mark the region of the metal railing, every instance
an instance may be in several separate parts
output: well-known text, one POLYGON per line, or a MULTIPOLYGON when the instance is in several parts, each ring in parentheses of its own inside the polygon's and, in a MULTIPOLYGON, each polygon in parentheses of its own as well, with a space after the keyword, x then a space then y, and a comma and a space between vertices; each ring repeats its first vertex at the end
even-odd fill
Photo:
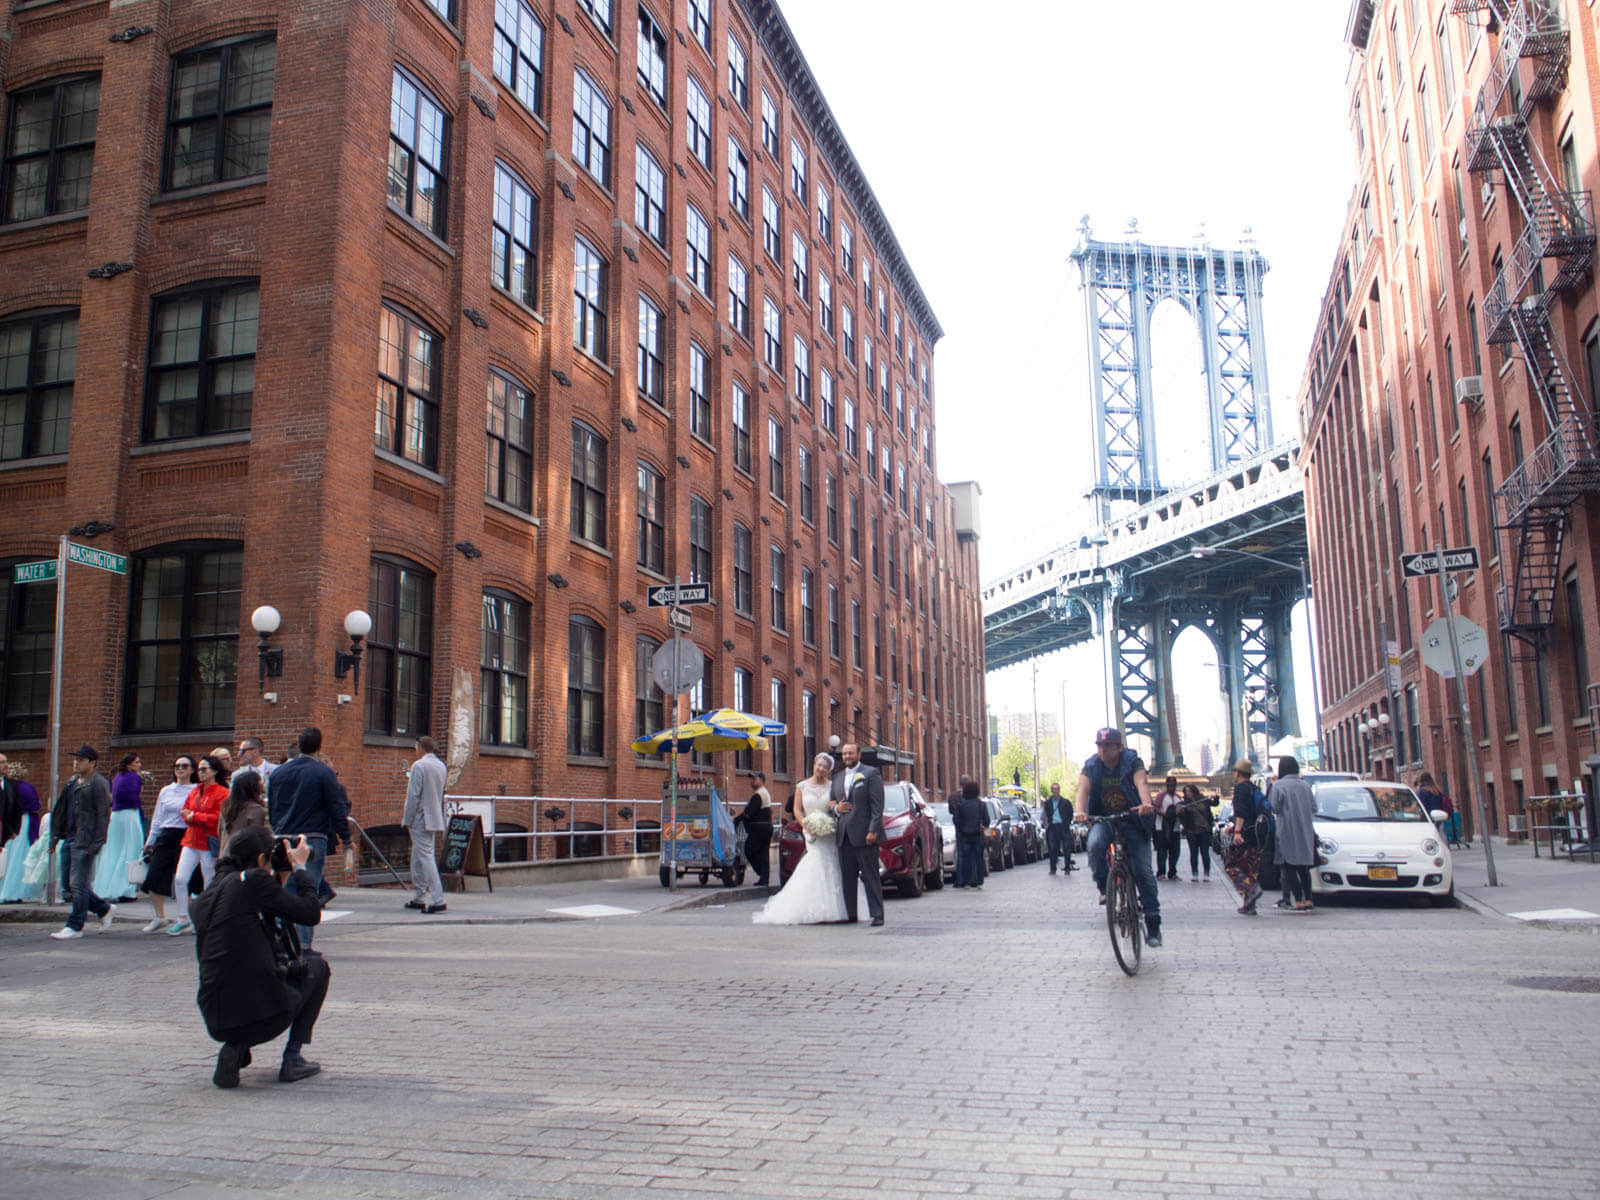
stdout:
POLYGON ((473 813, 483 816, 490 866, 626 859, 659 851, 662 802, 658 799, 446 794, 446 814, 473 813), (502 853, 520 845, 525 849, 522 857, 503 857, 502 853))
MULTIPOLYGON (((1594 436, 1589 420, 1575 413, 1562 420, 1524 462, 1511 472, 1495 492, 1496 524, 1503 529, 1515 526, 1530 507, 1543 500, 1551 507, 1563 507, 1573 499, 1560 484, 1579 468, 1588 467, 1592 470, 1600 470, 1600 462, 1596 461, 1594 436)), ((1581 490, 1588 478, 1585 471, 1585 478, 1577 483, 1574 490, 1581 490)))

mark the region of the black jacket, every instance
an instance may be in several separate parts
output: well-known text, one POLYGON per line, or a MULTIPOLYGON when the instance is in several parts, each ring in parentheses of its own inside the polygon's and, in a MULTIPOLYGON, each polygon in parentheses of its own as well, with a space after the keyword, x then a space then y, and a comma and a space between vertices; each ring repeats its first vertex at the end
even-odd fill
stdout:
POLYGON ((310 755, 300 755, 274 769, 268 780, 270 826, 278 836, 319 835, 327 837, 330 852, 342 841, 351 841, 348 823, 349 800, 334 771, 310 755))
POLYGON ((96 856, 104 845, 108 835, 111 800, 109 784, 98 772, 92 772, 88 783, 84 784, 75 777, 65 785, 53 811, 50 828, 52 851, 59 841, 71 838, 76 851, 96 856))
POLYGON ((3 845, 18 834, 22 826, 23 814, 18 786, 15 781, 0 775, 0 845, 3 845))
POLYGON ((957 834, 969 835, 981 833, 989 824, 988 810, 982 800, 977 798, 969 799, 957 797, 951 801, 951 810, 957 834))
POLYGON ((275 917, 304 925, 318 925, 321 914, 314 878, 301 868, 290 879, 294 892, 279 884, 271 871, 257 868, 219 873, 212 885, 191 905, 199 973, 197 1003, 211 1036, 224 1041, 226 1033, 262 1020, 286 1019, 299 1005, 299 998, 279 974, 275 954, 275 917))
POLYGON ((1054 817, 1052 810, 1052 804, 1060 804, 1062 822, 1066 825, 1072 824, 1074 812, 1073 801, 1064 796, 1058 797, 1048 796, 1043 799, 1041 810, 1041 823, 1047 831, 1053 823, 1054 817))

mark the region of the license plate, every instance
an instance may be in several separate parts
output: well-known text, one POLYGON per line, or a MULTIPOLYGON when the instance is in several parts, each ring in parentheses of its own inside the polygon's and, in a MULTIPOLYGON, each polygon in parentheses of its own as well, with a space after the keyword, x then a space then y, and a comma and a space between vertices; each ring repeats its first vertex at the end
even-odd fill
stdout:
POLYGON ((1368 871, 1368 878, 1373 880, 1396 881, 1398 876, 1397 868, 1393 866, 1370 865, 1368 871))

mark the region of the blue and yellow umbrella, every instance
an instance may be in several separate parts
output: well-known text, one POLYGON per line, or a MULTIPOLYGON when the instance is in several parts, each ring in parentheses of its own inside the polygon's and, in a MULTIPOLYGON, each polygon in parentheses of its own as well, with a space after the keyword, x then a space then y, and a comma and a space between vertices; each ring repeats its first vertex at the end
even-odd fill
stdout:
POLYGON ((781 722, 725 708, 692 719, 678 726, 658 731, 634 741, 631 748, 638 754, 658 754, 674 750, 681 753, 696 750, 703 752, 735 750, 762 750, 767 748, 767 738, 786 734, 786 726, 781 722))

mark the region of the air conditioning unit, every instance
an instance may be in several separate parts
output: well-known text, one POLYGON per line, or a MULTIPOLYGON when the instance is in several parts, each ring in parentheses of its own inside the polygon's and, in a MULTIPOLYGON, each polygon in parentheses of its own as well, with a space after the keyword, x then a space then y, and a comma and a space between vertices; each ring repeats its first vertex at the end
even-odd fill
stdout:
POLYGON ((1457 403, 1468 405, 1475 409, 1480 408, 1483 402, 1484 394, 1483 380, 1481 375, 1464 376, 1457 380, 1455 386, 1455 398, 1457 403))

